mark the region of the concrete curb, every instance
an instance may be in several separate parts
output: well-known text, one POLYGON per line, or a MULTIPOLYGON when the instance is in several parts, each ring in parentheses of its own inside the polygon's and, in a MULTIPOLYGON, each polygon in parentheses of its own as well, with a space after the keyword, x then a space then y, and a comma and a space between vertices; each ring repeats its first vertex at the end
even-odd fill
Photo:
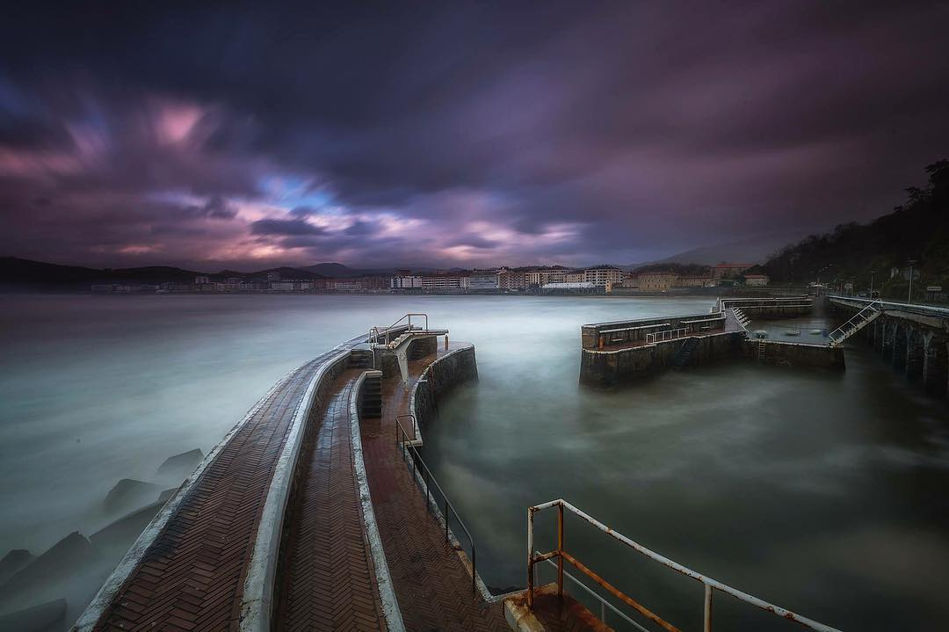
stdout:
POLYGON ((360 390, 367 377, 382 377, 382 371, 370 370, 362 373, 355 384, 350 401, 351 433, 352 456, 355 476, 357 483, 364 526, 364 531, 368 539, 377 583, 377 587, 388 631, 393 632, 404 632, 405 628, 389 571, 371 500, 362 448, 358 408, 358 401, 360 390))
POLYGON ((315 401, 315 395, 324 377, 337 363, 345 361, 351 351, 347 349, 324 361, 311 380, 296 410, 283 448, 277 462, 262 512, 252 555, 244 585, 240 626, 241 631, 267 632, 270 628, 276 570, 285 514, 292 482, 302 443, 303 432, 315 401))

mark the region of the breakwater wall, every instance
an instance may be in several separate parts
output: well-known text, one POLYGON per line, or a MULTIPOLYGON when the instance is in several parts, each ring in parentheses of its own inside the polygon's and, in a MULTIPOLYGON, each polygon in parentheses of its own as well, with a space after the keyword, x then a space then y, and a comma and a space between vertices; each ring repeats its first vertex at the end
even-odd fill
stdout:
POLYGON ((670 369, 686 350, 688 344, 690 348, 684 365, 692 366, 726 359, 743 357, 742 346, 745 335, 739 331, 698 337, 687 337, 629 348, 609 350, 581 349, 580 383, 593 386, 607 387, 655 374, 670 369))
POLYGON ((459 384, 479 379, 474 345, 466 346, 450 351, 434 361, 426 368, 413 388, 410 405, 410 409, 417 419, 419 426, 423 426, 434 419, 437 414, 438 400, 443 394, 459 384))
POLYGON ((844 353, 842 348, 823 345, 816 345, 768 340, 749 340, 742 341, 741 351, 744 358, 767 365, 787 367, 795 367, 818 368, 841 370, 845 368, 844 353))
POLYGON ((716 312, 731 309, 741 309, 749 318, 756 319, 773 320, 790 319, 810 314, 814 309, 814 304, 812 298, 805 296, 790 297, 720 298, 711 311, 716 312))
MULTIPOLYGON (((856 341, 861 340, 872 347, 895 372, 904 376, 909 382, 918 384, 929 395, 936 398, 949 398, 949 309, 937 307, 882 301, 873 301, 876 308, 880 313, 850 340, 856 341)), ((843 322, 867 306, 871 301, 853 297, 830 296, 827 300, 829 308, 839 321, 843 322)))

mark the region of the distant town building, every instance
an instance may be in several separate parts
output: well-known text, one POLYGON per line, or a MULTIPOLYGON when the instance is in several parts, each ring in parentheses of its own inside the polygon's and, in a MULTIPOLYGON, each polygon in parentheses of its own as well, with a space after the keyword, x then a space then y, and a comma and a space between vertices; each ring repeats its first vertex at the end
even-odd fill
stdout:
POLYGON ((210 278, 206 275, 199 275, 195 277, 194 284, 197 285, 201 285, 210 283, 210 278))
POLYGON ((392 277, 390 283, 391 289, 399 290, 416 289, 422 289, 422 276, 416 275, 405 274, 392 277))
POLYGON ((280 273, 276 271, 271 271, 267 273, 267 280, 270 282, 280 281, 281 279, 280 273))
POLYGON ((746 270, 754 266, 753 264, 739 263, 728 263, 724 262, 713 266, 713 276, 716 280, 726 278, 734 278, 739 276, 746 270))
POLYGON ((769 276, 765 274, 745 274, 745 285, 748 286, 758 287, 767 286, 769 283, 769 276))
POLYGON ((596 286, 606 287, 606 286, 620 283, 623 277, 623 273, 620 269, 613 266, 597 266, 584 270, 584 281, 592 283, 596 286))
POLYGON ((422 289, 428 291, 463 290, 467 289, 469 284, 469 277, 455 274, 437 274, 433 275, 423 275, 421 281, 422 289))
POLYGON ((676 287, 715 287, 715 281, 714 277, 708 276, 679 276, 674 285, 676 287))
POLYGON ((546 292, 581 293, 592 293, 599 288, 591 282, 551 282, 541 286, 541 289, 546 292))
POLYGON ((498 273, 498 281, 499 289, 503 290, 514 291, 526 289, 528 285, 525 273, 511 270, 507 268, 501 268, 498 273))
POLYGON ((658 272, 643 272, 638 275, 638 286, 641 291, 667 291, 674 285, 679 277, 677 273, 657 271, 658 272))
POLYGON ((480 291, 497 290, 499 286, 498 283, 498 275, 497 271, 491 270, 474 270, 469 279, 468 289, 471 291, 480 291))

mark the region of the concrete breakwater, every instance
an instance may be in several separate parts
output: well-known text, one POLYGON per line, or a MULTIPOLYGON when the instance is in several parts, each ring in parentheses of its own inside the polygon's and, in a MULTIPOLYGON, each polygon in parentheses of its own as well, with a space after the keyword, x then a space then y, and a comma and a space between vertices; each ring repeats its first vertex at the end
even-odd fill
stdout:
POLYGON ((785 319, 809 314, 813 309, 813 302, 807 297, 782 297, 778 298, 725 298, 717 300, 709 314, 705 314, 588 324, 581 327, 581 360, 579 380, 581 384, 606 387, 671 370, 722 360, 750 360, 769 365, 824 368, 840 370, 844 368, 843 350, 831 346, 784 342, 749 338, 745 325, 747 312, 759 319, 785 319))
MULTIPOLYGON (((410 408, 420 426, 430 423, 437 416, 438 401, 441 396, 459 384, 479 379, 474 346, 468 346, 450 352, 438 358, 427 367, 413 388, 410 408)), ((417 433, 416 438, 420 440, 421 436, 417 433)))

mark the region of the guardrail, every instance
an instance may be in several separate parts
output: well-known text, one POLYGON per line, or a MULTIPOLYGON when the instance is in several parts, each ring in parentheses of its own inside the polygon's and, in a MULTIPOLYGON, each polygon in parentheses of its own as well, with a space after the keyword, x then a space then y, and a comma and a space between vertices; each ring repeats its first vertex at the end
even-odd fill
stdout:
POLYGON ((819 632, 841 632, 836 629, 765 601, 687 568, 643 546, 615 531, 562 499, 557 499, 528 508, 528 586, 527 591, 528 607, 533 608, 536 563, 556 559, 558 596, 563 597, 564 560, 568 562, 626 605, 637 611, 641 615, 669 632, 681 632, 678 628, 621 591, 591 570, 564 549, 564 509, 568 510, 606 534, 640 554, 699 582, 704 585, 704 632, 712 632, 712 602, 714 591, 719 591, 780 617, 819 632), (536 553, 534 546, 534 515, 538 512, 557 507, 558 512, 557 535, 557 548, 547 553, 536 553))
POLYGON ((385 344, 388 345, 390 341, 389 335, 392 330, 398 328, 405 320, 408 330, 413 330, 412 317, 422 317, 424 320, 424 325, 423 332, 429 329, 428 315, 425 313, 407 313, 401 317, 396 321, 387 327, 379 327, 375 326, 370 328, 367 342, 371 345, 377 343, 380 337, 385 336, 385 344))
POLYGON ((417 447, 412 442, 401 423, 401 419, 411 419, 414 427, 418 427, 414 414, 396 416, 396 443, 399 448, 403 459, 411 470, 413 479, 425 493, 426 507, 431 513, 433 506, 436 512, 440 505, 443 510, 446 542, 451 543, 453 533, 450 527, 451 516, 454 515, 456 522, 468 539, 470 551, 472 586, 473 591, 477 593, 476 551, 475 541, 469 530, 462 521, 457 511, 419 454, 417 447))
POLYGON ((676 339, 689 336, 692 331, 688 328, 680 328, 676 329, 664 330, 663 331, 652 333, 647 333, 645 336, 646 343, 653 343, 676 339))

